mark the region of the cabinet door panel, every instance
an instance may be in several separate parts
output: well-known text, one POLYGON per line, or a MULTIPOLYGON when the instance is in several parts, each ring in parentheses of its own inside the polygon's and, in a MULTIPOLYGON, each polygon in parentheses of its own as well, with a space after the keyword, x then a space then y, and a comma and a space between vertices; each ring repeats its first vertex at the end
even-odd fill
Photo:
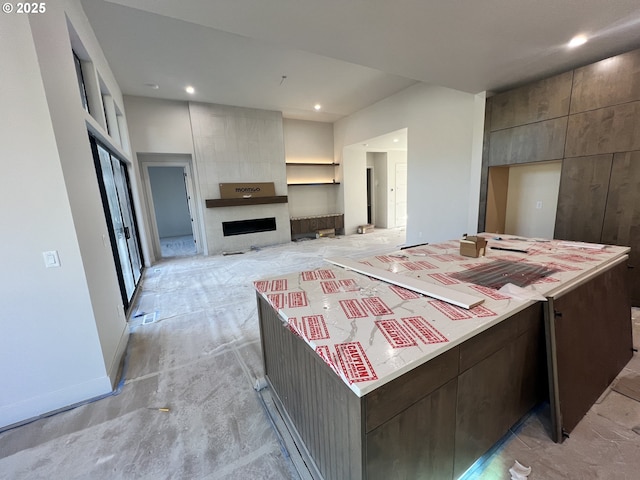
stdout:
POLYGON ((566 144, 564 152, 565 157, 574 157, 640 150, 640 101, 636 101, 572 115, 569 116, 566 137, 566 144))
POLYGON ((490 127, 493 131, 546 120, 568 115, 573 73, 570 71, 565 73, 541 80, 491 97, 493 103, 490 127))
POLYGON ((630 246, 631 250, 629 264, 633 267, 630 271, 630 286, 632 302, 635 306, 640 304, 640 151, 620 153, 614 155, 602 236, 602 243, 630 246))
POLYGON ((495 166, 553 160, 558 160, 563 158, 567 127, 567 116, 492 132, 490 136, 489 149, 489 166, 495 166))
POLYGON ((640 100, 640 50, 636 50, 600 61, 575 70, 571 100, 571 113, 583 112, 613 105, 636 101, 640 100))
POLYGON ((554 237, 559 239, 600 243, 601 239, 602 228, 606 203, 612 159, 612 155, 598 155, 589 157, 567 158, 563 160, 557 208, 554 237))

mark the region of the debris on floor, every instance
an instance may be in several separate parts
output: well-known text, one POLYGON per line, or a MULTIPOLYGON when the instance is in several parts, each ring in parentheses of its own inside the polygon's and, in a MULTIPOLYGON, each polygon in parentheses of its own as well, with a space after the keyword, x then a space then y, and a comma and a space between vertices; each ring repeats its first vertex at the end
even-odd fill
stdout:
POLYGON ((623 395, 632 399, 640 402, 640 375, 635 375, 633 376, 625 376, 620 378, 616 381, 612 387, 613 390, 623 395))
POLYGON ((511 480, 527 480, 528 475, 531 473, 531 467, 526 467, 521 464, 516 460, 513 466, 508 470, 511 475, 511 480))

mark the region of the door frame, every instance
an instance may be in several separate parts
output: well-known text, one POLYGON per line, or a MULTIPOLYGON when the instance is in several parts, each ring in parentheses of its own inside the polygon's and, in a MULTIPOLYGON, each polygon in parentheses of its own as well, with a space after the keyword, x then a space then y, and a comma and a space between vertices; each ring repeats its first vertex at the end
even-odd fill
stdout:
POLYGON ((131 189, 131 178, 129 172, 131 165, 115 152, 113 148, 104 142, 90 131, 88 133, 94 165, 108 232, 124 309, 126 313, 133 303, 138 291, 143 271, 145 267, 137 216, 131 189), (124 229, 126 230, 126 223, 123 210, 123 201, 128 205, 131 224, 130 228, 134 239, 133 246, 127 237, 126 242, 127 258, 122 258, 114 228, 114 220, 111 205, 105 184, 103 168, 100 155, 100 148, 109 155, 109 168, 112 174, 117 202, 118 213, 124 229), (121 173, 124 181, 124 191, 118 190, 113 167, 114 159, 122 169, 121 173), (123 261, 129 265, 133 279, 133 291, 129 294, 126 283, 123 261), (138 256, 139 264, 139 271, 135 272, 131 256, 133 247, 138 256))
POLYGON ((370 212, 368 212, 368 223, 376 225, 376 204, 375 200, 376 198, 375 175, 375 170, 374 166, 366 166, 367 182, 367 194, 368 198, 367 200, 371 203, 366 207, 370 207, 370 212))
POLYGON ((183 168, 186 175, 185 182, 187 194, 187 201, 191 219, 192 231, 196 246, 196 255, 206 254, 206 247, 202 233, 201 224, 201 213, 198 207, 195 194, 196 188, 193 173, 191 155, 144 154, 144 156, 139 155, 140 170, 144 186, 145 198, 147 210, 147 214, 152 233, 152 249, 155 260, 162 259, 160 242, 151 187, 151 183, 148 168, 151 167, 179 167, 183 168))

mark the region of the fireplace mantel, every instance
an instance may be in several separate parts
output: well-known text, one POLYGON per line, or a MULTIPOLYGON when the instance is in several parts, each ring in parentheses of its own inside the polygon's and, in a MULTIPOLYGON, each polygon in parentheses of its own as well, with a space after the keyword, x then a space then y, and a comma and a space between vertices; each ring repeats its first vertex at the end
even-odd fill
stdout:
POLYGON ((207 208, 214 208, 234 206, 239 206, 254 205, 267 204, 288 203, 288 196, 282 196, 256 197, 238 198, 216 199, 206 199, 205 204, 207 208))

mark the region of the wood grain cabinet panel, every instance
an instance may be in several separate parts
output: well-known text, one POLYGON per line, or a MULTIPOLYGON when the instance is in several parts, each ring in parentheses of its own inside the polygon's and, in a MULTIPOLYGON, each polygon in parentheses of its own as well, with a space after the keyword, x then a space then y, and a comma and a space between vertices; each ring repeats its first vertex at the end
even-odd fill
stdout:
POLYGON ((640 49, 603 60, 575 70, 573 80, 573 87, 571 101, 571 114, 640 100, 640 49))
POLYGON ((563 159, 555 225, 554 238, 560 239, 600 243, 601 239, 602 228, 605 212, 612 160, 613 155, 600 155, 591 157, 568 158, 563 159))
POLYGON ((431 360, 428 366, 419 367, 375 390, 366 396, 365 431, 370 432, 411 406, 431 392, 457 376, 458 370, 459 351, 456 347, 431 360))
MULTIPOLYGON (((461 367, 463 363, 463 354, 465 350, 470 354, 468 359, 474 361, 490 351, 490 354, 467 370, 461 373, 458 379, 458 392, 457 397, 454 478, 458 478, 463 473, 473 464, 475 460, 487 452, 504 434, 511 427, 542 399, 545 379, 544 350, 544 331, 541 317, 542 313, 540 305, 536 304, 517 314, 510 319, 511 328, 503 328, 500 334, 503 338, 495 343, 491 335, 481 337, 494 344, 487 349, 483 347, 481 342, 474 342, 461 349, 461 367), (522 328, 521 334, 514 335, 522 328)), ((498 332, 495 326, 490 331, 498 332)))
POLYGON ((368 461, 366 471, 368 480, 378 480, 399 479, 414 480, 449 479, 453 478, 454 449, 454 438, 455 432, 452 427, 456 417, 456 380, 454 379, 416 403, 402 414, 396 416, 369 434, 366 439, 366 446, 368 461))
POLYGON ((563 159, 563 155, 567 124, 567 117, 559 118, 498 131, 492 132, 490 138, 490 159, 489 166, 494 166, 563 159))
POLYGON ((631 326, 631 313, 625 278, 627 267, 623 262, 559 298, 553 300, 554 328, 556 341, 558 388, 562 427, 569 434, 633 356, 633 346, 631 326), (588 298, 601 298, 607 301, 584 301, 588 298))
POLYGON ((640 151, 621 153, 614 155, 607 203, 602 234, 602 243, 631 246, 629 265, 631 266, 629 283, 631 291, 631 298, 634 305, 640 305, 640 151))
POLYGON ((640 101, 638 101, 572 115, 569 116, 565 153, 565 157, 573 157, 640 150, 640 101))
POLYGON ((258 295, 258 306, 265 373, 298 433, 315 462, 317 468, 326 480, 340 480, 348 478, 363 478, 361 401, 315 352, 300 338, 282 326, 282 320, 265 299, 258 295))
POLYGON ((491 130, 494 131, 555 118, 568 115, 570 101, 573 72, 569 71, 525 86, 496 95, 492 97, 491 130))

